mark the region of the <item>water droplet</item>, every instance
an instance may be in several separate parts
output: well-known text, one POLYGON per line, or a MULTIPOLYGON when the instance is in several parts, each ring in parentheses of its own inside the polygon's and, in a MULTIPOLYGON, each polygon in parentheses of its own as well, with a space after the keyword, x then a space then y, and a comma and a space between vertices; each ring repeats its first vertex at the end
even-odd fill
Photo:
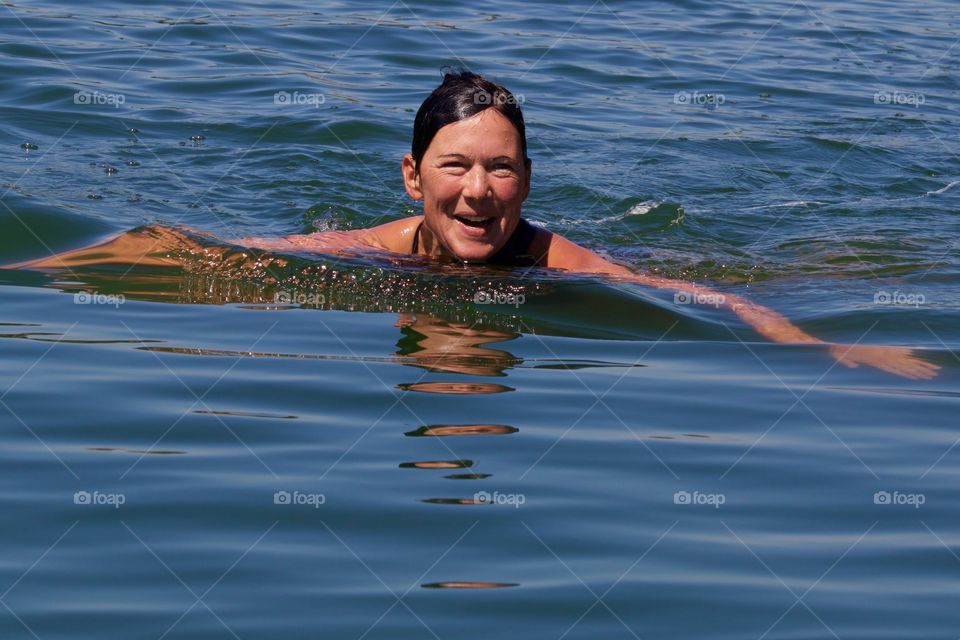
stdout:
POLYGON ((29 151, 38 150, 38 146, 34 143, 30 142, 25 142, 20 145, 23 150, 29 151))
POLYGON ((119 170, 115 167, 109 165, 105 165, 104 168, 104 172, 108 175, 112 175, 117 174, 119 170))
POLYGON ((205 136, 197 134, 190 137, 191 141, 198 143, 203 141, 205 140, 205 136))
POLYGON ((131 127, 127 129, 128 133, 132 134, 136 134, 139 133, 139 130, 131 127))
POLYGON ((126 163, 127 166, 140 166, 140 162, 135 160, 127 160, 126 163))

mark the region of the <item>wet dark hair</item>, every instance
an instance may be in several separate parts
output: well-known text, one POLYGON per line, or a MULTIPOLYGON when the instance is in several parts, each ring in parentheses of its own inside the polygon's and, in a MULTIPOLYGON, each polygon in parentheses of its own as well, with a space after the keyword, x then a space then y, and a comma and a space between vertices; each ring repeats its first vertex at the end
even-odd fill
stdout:
POLYGON ((444 74, 443 81, 421 105, 415 117, 412 144, 412 154, 418 175, 421 161, 436 134, 443 126, 470 118, 488 109, 496 110, 511 122, 520 136, 524 162, 529 165, 524 119, 517 99, 503 86, 495 83, 478 74, 467 71, 449 71, 444 74))

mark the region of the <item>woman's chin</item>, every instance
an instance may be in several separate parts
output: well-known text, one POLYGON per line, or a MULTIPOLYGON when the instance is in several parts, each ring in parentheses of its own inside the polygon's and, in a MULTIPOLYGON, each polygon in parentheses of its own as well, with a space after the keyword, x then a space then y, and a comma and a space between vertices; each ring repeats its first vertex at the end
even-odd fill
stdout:
POLYGON ((447 247, 456 258, 462 261, 469 262, 484 262, 490 258, 495 254, 501 243, 498 242, 500 238, 500 234, 490 234, 495 237, 473 238, 466 238, 461 235, 456 235, 448 241, 447 247))
POLYGON ((471 243, 458 243, 454 248, 454 254, 460 260, 466 262, 485 262, 496 253, 495 248, 487 244, 471 243))

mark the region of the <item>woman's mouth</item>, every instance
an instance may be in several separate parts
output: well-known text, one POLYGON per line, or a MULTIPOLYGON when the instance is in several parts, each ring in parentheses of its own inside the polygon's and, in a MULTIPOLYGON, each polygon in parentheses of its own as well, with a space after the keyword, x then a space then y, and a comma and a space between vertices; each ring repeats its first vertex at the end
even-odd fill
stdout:
POLYGON ((495 226, 497 218, 493 216, 486 216, 457 214, 453 216, 459 224, 460 229, 467 235, 473 237, 480 237, 484 235, 495 226))

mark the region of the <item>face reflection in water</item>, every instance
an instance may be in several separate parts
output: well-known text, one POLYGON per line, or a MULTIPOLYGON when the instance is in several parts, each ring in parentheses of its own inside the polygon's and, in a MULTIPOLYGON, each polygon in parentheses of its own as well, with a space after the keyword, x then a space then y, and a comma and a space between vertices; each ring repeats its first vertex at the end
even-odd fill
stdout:
MULTIPOLYGON (((465 323, 458 323, 427 315, 401 314, 397 322, 405 336, 399 343, 396 355, 415 358, 415 366, 432 371, 484 376, 503 376, 507 370, 522 363, 521 359, 506 351, 488 348, 484 345, 516 339, 519 334, 488 328, 482 328, 465 323)), ((500 385, 484 385, 476 383, 461 383, 464 387, 461 393, 490 393, 492 389, 498 392, 511 389, 500 385)), ((446 393, 456 392, 455 387, 441 384, 440 389, 446 388, 446 393)))

